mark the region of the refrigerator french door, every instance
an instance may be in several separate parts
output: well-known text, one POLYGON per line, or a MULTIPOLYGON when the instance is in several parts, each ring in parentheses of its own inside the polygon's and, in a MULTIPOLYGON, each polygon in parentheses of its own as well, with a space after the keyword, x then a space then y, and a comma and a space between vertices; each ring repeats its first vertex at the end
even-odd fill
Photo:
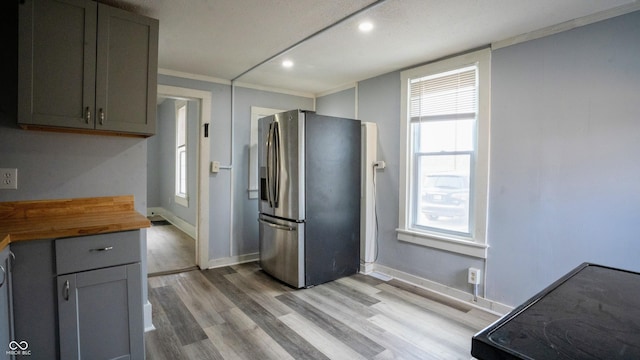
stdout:
POLYGON ((260 183, 259 207, 260 263, 263 270, 278 279, 294 287, 308 287, 355 273, 359 269, 360 213, 360 133, 360 122, 356 120, 318 115, 313 112, 294 110, 259 119, 259 144, 258 152, 260 183))
POLYGON ((262 141, 263 148, 258 148, 260 172, 260 213, 280 218, 296 220, 305 220, 305 164, 304 160, 305 152, 305 119, 304 114, 294 111, 273 115, 259 120, 259 137, 262 141))

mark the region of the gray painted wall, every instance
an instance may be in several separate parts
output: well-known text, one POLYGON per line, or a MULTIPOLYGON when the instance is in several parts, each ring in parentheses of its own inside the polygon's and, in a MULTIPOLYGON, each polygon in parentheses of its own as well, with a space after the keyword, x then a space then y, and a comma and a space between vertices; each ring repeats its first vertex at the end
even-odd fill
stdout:
POLYGON ((161 207, 161 187, 163 178, 160 174, 162 167, 161 144, 165 142, 162 139, 162 130, 160 125, 164 123, 163 118, 162 104, 157 107, 157 112, 156 135, 153 136, 147 139, 147 203, 148 207, 161 207))
POLYGON ((640 272, 640 245, 637 228, 640 223, 640 163, 637 159, 640 149, 640 11, 623 16, 541 39, 498 50, 493 53, 493 80, 490 191, 488 280, 487 297, 509 304, 519 303, 582 262, 589 261, 640 272))
POLYGON ((351 118, 356 119, 356 88, 354 87, 324 96, 316 98, 316 112, 321 115, 351 118))
POLYGON ((397 240, 396 231, 398 225, 400 137, 400 72, 394 72, 363 81, 358 84, 358 111, 360 120, 378 123, 378 159, 386 162, 387 168, 377 172, 376 188, 378 223, 378 256, 377 263, 389 267, 461 290, 470 292, 472 288, 467 283, 467 268, 471 266, 483 268, 483 261, 466 256, 450 253, 397 240))
MULTIPOLYGON (((395 232, 398 220, 400 93, 400 73, 394 72, 358 83, 358 111, 360 120, 376 122, 379 128, 379 158, 386 161, 388 167, 378 174, 379 264, 403 271, 470 293, 472 289, 466 282, 467 267, 486 269, 486 288, 480 288, 480 296, 512 306, 519 304, 582 262, 587 261, 638 271, 640 251, 636 228, 640 221, 640 163, 634 158, 640 151, 640 100, 640 11, 544 38, 497 50, 492 54, 492 110, 488 242, 490 246, 487 263, 482 260, 398 241, 395 232)), ((346 98, 317 98, 318 109, 339 108, 346 98)))

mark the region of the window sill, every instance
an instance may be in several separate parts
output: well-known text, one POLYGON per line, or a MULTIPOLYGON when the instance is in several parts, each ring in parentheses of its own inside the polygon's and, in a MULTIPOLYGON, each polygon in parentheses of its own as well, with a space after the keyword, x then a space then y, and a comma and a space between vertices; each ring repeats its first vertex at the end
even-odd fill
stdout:
POLYGON ((483 259, 487 259, 487 253, 488 245, 475 243, 470 241, 449 237, 440 236, 433 234, 429 234, 403 229, 396 229, 398 240, 432 248, 438 249, 483 259))
POLYGON ((177 195, 175 195, 175 203, 184 207, 189 207, 189 203, 187 198, 177 195))

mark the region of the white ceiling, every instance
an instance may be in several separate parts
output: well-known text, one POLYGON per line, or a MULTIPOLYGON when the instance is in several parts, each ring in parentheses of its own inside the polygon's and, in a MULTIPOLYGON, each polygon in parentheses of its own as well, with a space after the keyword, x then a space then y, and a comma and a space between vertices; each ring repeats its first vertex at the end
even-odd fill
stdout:
POLYGON ((371 77, 504 40, 569 21, 595 15, 609 15, 634 11, 640 9, 638 0, 361 0, 106 0, 109 4, 159 19, 160 25, 159 48, 159 68, 168 70, 311 94, 327 92, 371 77), (356 27, 363 19, 374 22, 374 30, 368 33, 360 33, 356 27), (286 58, 295 62, 294 68, 284 69, 280 64, 286 58))

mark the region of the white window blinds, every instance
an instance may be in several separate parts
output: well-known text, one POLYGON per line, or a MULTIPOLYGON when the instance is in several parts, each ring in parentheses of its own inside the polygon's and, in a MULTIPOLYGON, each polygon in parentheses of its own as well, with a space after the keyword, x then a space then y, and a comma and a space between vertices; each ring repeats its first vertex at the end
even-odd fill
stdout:
POLYGON ((449 120, 472 119, 476 117, 477 107, 477 70, 476 65, 447 72, 410 80, 410 122, 438 121, 449 120))

